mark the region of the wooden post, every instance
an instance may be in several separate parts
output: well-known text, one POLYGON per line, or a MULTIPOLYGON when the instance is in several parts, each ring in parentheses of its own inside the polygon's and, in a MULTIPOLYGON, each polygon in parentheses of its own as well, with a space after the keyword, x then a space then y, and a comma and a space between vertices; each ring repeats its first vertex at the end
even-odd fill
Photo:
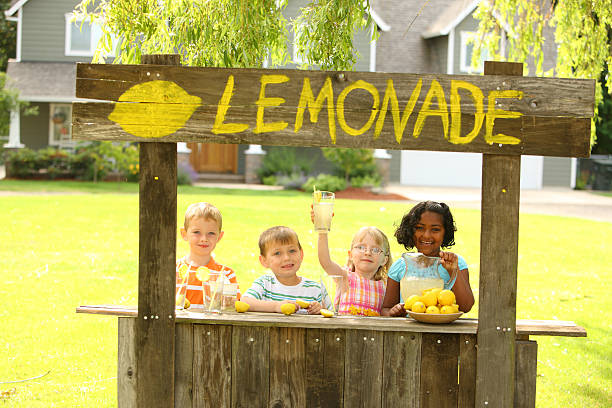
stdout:
MULTIPOLYGON (((519 207, 520 193, 520 170, 521 156, 483 154, 482 181, 479 310, 479 322, 477 336, 477 360, 476 407, 513 407, 515 374, 516 289, 517 285, 519 207)), ((484 71, 485 75, 509 75, 522 76, 523 64, 486 61, 484 71)))
MULTIPOLYGON (((139 211, 139 263, 138 316, 135 333, 137 386, 137 403, 140 408, 161 407, 174 407, 175 307, 175 279, 177 211, 177 164, 176 143, 153 143, 140 143, 140 188, 139 211)), ((173 65, 180 65, 179 55, 151 55, 142 57, 142 64, 173 65)), ((153 79, 158 79, 154 72, 149 76, 153 79)))

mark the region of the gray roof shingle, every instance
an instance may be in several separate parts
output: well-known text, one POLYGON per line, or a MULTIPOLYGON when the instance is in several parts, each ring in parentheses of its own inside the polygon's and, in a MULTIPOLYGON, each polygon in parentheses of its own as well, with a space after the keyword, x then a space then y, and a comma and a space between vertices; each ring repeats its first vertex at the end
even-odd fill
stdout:
POLYGON ((51 102, 64 102, 76 100, 75 92, 76 70, 76 64, 71 62, 67 63, 55 62, 17 62, 12 60, 8 62, 7 71, 10 86, 17 88, 20 92, 20 99, 28 101, 51 102))

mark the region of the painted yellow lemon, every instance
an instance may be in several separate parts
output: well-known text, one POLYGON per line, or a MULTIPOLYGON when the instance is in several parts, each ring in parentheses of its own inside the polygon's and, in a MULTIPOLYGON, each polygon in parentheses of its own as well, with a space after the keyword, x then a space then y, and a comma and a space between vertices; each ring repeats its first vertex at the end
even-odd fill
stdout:
POLYGON ((295 302, 302 308, 308 308, 310 306, 310 302, 307 302, 303 300, 299 299, 295 302))
POLYGON ((202 101, 199 97, 189 94, 182 88, 173 82, 157 80, 138 84, 130 88, 120 96, 117 103, 108 118, 121 126, 124 131, 138 137, 147 138, 160 138, 171 134, 182 128, 202 101))
POLYGON ((452 305, 456 300, 455 294, 450 290, 443 290, 438 293, 437 298, 439 304, 444 305, 452 305))
POLYGON ((334 313, 331 311, 327 309, 321 309, 320 312, 322 316, 329 318, 334 316, 334 313))
POLYGON ((415 302, 420 301, 420 296, 416 295, 411 295, 405 302, 404 306, 406 310, 411 310, 412 307, 415 302))
POLYGON ((281 306, 281 312, 286 315, 290 315, 296 312, 296 305, 292 303, 286 303, 281 306))
POLYGON ((250 307, 251 306, 247 303, 242 301, 236 301, 235 304, 235 308, 238 313, 242 313, 247 312, 250 307))
POLYGON ((440 311, 437 306, 432 306, 434 305, 427 307, 425 313, 430 314, 440 314, 440 311))
POLYGON ((412 312, 419 313, 423 313, 426 311, 426 307, 424 303, 420 301, 416 301, 412 306, 412 312))

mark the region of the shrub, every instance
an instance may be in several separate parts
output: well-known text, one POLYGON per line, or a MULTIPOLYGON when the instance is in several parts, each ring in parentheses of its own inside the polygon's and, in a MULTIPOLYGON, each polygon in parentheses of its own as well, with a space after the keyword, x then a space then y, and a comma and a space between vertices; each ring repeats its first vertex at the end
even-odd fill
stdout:
POLYGON ((371 188, 380 186, 381 182, 379 175, 375 176, 371 176, 353 177, 350 180, 350 185, 353 187, 367 188, 371 188))
POLYGON ((287 175, 280 175, 276 177, 276 185, 283 186, 284 189, 291 189, 295 190, 300 189, 307 180, 306 176, 302 173, 294 173, 287 175))
POLYGON ((343 177, 347 184, 352 177, 363 177, 367 176, 374 177, 378 177, 378 172, 373 155, 373 151, 368 149, 338 148, 322 148, 323 156, 334 165, 337 175, 343 177))
POLYGON ((196 178, 196 174, 192 167, 188 165, 178 165, 177 170, 177 185, 192 185, 195 178, 196 178))
POLYGON ((271 176, 266 176, 262 178, 262 183, 265 185, 276 185, 277 183, 277 177, 274 175, 269 175, 271 176))
POLYGON ((302 185, 302 189, 309 192, 312 191, 315 186, 319 190, 330 191, 334 192, 344 190, 346 187, 346 181, 339 177, 331 175, 325 174, 320 174, 315 178, 311 177, 302 185))
POLYGON ((309 160, 296 156, 296 148, 290 147, 275 147, 268 150, 262 161, 261 167, 258 169, 257 174, 261 180, 269 176, 278 176, 282 175, 289 176, 293 174, 308 174, 310 171, 312 166, 313 160, 309 160))

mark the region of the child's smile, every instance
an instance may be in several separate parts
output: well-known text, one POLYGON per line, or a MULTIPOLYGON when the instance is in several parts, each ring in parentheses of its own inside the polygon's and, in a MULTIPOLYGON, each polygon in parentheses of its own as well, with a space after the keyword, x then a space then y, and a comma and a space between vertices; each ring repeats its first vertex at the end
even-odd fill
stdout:
POLYGON ((418 251, 428 256, 438 256, 444 238, 445 230, 443 224, 443 218, 440 214, 429 211, 426 211, 422 213, 419 223, 415 227, 413 240, 418 251))

